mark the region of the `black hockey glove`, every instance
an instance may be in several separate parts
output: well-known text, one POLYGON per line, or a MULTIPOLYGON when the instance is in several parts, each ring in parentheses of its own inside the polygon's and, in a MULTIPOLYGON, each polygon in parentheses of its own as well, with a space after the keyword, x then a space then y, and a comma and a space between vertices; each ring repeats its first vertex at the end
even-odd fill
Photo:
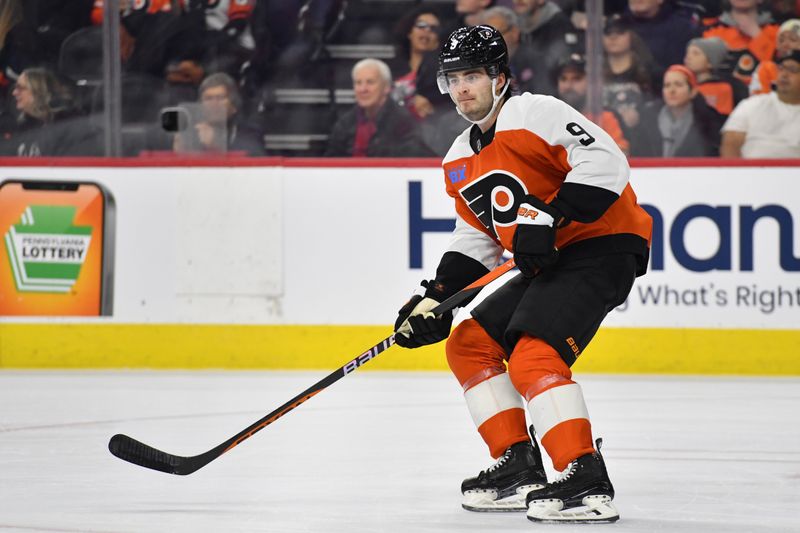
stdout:
POLYGON ((449 336, 454 314, 453 311, 449 311, 438 317, 430 311, 441 303, 428 295, 431 294, 435 295, 435 282, 422 281, 422 286, 427 289, 425 295, 415 293, 410 300, 399 310, 397 319, 395 323, 395 343, 406 348, 415 348, 439 342, 445 339, 449 336))
POLYGON ((525 277, 533 277, 540 271, 549 267, 556 263, 559 253, 555 245, 557 227, 564 224, 564 215, 553 206, 547 204, 533 195, 526 195, 519 207, 516 220, 517 227, 512 242, 515 263, 525 277))

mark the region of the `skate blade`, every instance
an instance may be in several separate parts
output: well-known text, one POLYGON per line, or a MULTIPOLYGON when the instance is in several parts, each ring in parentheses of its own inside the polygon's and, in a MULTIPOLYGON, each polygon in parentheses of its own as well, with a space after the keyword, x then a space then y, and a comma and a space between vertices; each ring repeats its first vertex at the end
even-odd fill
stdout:
POLYGON ((539 490, 545 485, 537 484, 520 486, 516 489, 516 493, 501 499, 497 500, 497 491, 492 490, 478 491, 467 491, 464 495, 462 502, 462 507, 466 510, 474 512, 525 512, 527 508, 526 503, 526 497, 529 492, 533 490, 539 490))
POLYGON ((582 499, 583 506, 563 510, 563 501, 558 499, 538 500, 532 500, 529 505, 527 515, 529 520, 542 523, 610 523, 619 520, 619 513, 611 501, 611 497, 604 495, 590 495, 582 499))

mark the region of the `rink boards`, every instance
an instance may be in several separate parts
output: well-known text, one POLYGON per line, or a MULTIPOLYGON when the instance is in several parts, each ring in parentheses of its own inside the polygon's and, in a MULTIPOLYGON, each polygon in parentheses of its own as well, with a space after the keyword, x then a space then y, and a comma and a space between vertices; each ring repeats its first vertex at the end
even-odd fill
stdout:
MULTIPOLYGON (((433 161, 350 161, 345 165, 323 161, 249 160, 242 166, 189 165, 173 160, 149 162, 118 161, 98 167, 94 161, 77 161, 68 166, 5 166, 1 178, 55 179, 100 182, 112 193, 116 203, 112 316, 99 318, 6 316, 0 319, 0 368, 337 368, 388 335, 397 310, 421 279, 431 278, 452 226, 452 201, 444 193, 444 177, 433 161)), ((790 162, 763 162, 742 166, 719 166, 719 161, 693 161, 690 166, 657 166, 635 161, 631 180, 640 201, 655 219, 650 272, 637 281, 627 303, 611 313, 600 332, 575 366, 577 371, 727 374, 800 374, 800 167, 790 162)), ((445 370, 442 345, 412 351, 391 349, 366 368, 445 370)))

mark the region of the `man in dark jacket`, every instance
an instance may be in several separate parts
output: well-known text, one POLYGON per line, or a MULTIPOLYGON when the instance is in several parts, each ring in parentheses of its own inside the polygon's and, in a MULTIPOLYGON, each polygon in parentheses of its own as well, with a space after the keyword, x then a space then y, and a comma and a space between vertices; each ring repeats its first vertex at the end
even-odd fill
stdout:
POLYGON ((661 69, 665 69, 671 65, 682 63, 688 42, 699 35, 701 31, 699 18, 697 14, 680 3, 673 0, 629 0, 626 16, 630 22, 632 28, 644 41, 661 69))
POLYGON ((368 58, 360 61, 353 67, 352 74, 356 105, 338 119, 331 132, 325 156, 342 157, 427 157, 435 154, 422 142, 416 121, 407 110, 399 106, 389 97, 392 81, 390 70, 387 64, 377 59, 368 58))

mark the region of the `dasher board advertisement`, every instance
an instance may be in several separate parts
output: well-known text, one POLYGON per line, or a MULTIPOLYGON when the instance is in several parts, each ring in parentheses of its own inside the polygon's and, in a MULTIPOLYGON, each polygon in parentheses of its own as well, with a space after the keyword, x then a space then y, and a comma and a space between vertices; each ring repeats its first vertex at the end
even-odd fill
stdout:
POLYGON ((98 183, 81 182, 8 180, 0 183, 0 231, 3 241, 0 257, 0 315, 65 316, 95 316, 112 314, 113 294, 113 275, 114 203, 111 194, 98 183))

